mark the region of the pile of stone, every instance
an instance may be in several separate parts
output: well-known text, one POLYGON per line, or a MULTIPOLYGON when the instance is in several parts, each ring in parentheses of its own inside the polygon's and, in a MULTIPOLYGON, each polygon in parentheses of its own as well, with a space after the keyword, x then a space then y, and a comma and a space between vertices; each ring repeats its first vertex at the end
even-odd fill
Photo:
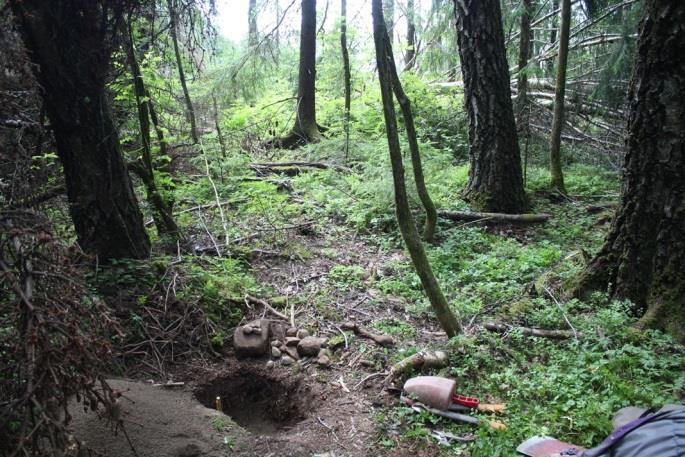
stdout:
POLYGON ((236 328, 234 333, 233 344, 236 356, 240 358, 251 357, 263 357, 268 356, 274 361, 279 360, 282 365, 291 365, 300 360, 313 359, 319 366, 326 367, 330 365, 330 352, 327 348, 328 338, 313 336, 306 329, 286 328, 281 322, 264 319, 259 319, 236 328))

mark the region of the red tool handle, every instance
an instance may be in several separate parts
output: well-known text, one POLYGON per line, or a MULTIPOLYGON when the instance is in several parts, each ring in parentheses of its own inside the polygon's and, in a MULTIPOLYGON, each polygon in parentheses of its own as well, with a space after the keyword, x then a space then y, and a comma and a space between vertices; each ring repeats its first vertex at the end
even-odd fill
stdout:
POLYGON ((465 406, 471 408, 477 408, 479 404, 479 399, 474 397, 470 397, 458 394, 453 394, 452 401, 457 404, 465 406))

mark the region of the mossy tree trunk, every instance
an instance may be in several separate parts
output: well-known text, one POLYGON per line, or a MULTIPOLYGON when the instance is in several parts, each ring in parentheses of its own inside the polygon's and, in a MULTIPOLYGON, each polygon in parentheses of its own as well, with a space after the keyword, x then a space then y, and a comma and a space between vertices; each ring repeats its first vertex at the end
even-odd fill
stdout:
POLYGON ((249 0, 248 9, 248 47, 253 48, 258 44, 257 14, 257 7, 256 0, 249 0))
POLYGON ((194 143, 198 143, 198 137, 195 112, 191 98, 187 86, 178 39, 179 30, 178 29, 178 13, 174 0, 167 0, 167 4, 170 17, 170 33, 172 40, 176 62, 185 102, 186 108, 186 114, 190 123, 190 129, 191 137, 194 143))
POLYGON ((628 124, 627 153, 624 164, 621 203, 603 247, 580 278, 576 293, 582 297, 595 290, 608 290, 613 297, 631 299, 644 313, 639 326, 650 326, 668 331, 681 341, 685 341, 685 134, 685 53, 685 3, 666 0, 647 0, 645 4, 645 18, 641 26, 630 96, 631 104, 628 124))
POLYGON ((406 14, 407 22, 407 33, 406 31, 407 46, 404 58, 405 62, 404 71, 409 71, 414 65, 416 57, 416 36, 415 13, 415 7, 414 0, 407 0, 406 14))
POLYGON ((571 15, 571 0, 561 0, 561 18, 557 67, 554 107, 554 115, 550 139, 550 165, 551 181, 550 185, 552 189, 564 195, 567 193, 565 187, 561 163, 561 138, 564 121, 564 111, 566 79, 569 45, 569 39, 571 15))
POLYGON ((345 157, 347 157, 349 153, 350 127, 351 91, 351 73, 349 55, 347 40, 347 0, 341 0, 341 16, 340 35, 341 51, 343 63, 344 100, 344 122, 345 144, 345 157))
POLYGON ((434 234, 437 223, 437 211, 427 189, 423 172, 422 163, 420 153, 410 100, 406 95, 401 84, 394 60, 394 57, 390 42, 387 42, 388 47, 387 51, 391 83, 392 89, 403 113, 405 127, 410 149, 414 179, 418 194, 426 213, 426 220, 424 228, 424 239, 428 242, 432 242, 434 238, 434 234))
POLYGON ((458 40, 465 94, 464 101, 469 119, 470 163, 469 180, 463 195, 476 209, 489 212, 522 213, 527 209, 527 200, 524 192, 519 148, 511 98, 510 81, 505 49, 502 20, 499 0, 454 0, 458 40))
POLYGON ((372 6, 374 39, 386 130, 392 167, 395 195, 395 201, 398 224, 404 241, 422 285, 443 329, 451 337, 461 332, 461 326, 449 306, 433 273, 413 220, 409 205, 405 182, 404 169, 397 127, 397 123, 393 99, 393 89, 391 64, 393 57, 389 51, 391 47, 384 19, 381 0, 372 0, 372 6))
POLYGON ((137 108, 140 131, 141 145, 141 159, 132 166, 132 170, 140 177, 146 189, 147 198, 152 208, 153 219, 159 235, 177 239, 179 232, 178 227, 173 217, 169 203, 162 195, 156 183, 155 174, 152 158, 150 123, 150 103, 148 94, 136 55, 132 30, 129 21, 128 26, 127 55, 133 78, 133 85, 137 108))
POLYGON ((110 67, 111 51, 116 48, 126 2, 109 3, 106 9, 101 1, 89 0, 74 0, 55 2, 40 0, 9 1, 9 5, 19 22, 24 41, 36 68, 46 108, 55 137, 58 154, 64 170, 70 211, 80 247, 86 252, 97 255, 101 261, 117 258, 144 258, 149 256, 150 244, 143 225, 142 217, 122 155, 117 129, 113 121, 105 90, 110 67))

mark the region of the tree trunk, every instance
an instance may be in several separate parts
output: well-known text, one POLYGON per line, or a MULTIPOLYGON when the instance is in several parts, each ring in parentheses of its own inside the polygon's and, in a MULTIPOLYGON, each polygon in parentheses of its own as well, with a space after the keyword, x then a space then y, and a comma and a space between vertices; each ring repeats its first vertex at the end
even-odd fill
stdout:
POLYGON ((559 192, 565 196, 566 194, 561 163, 561 137, 564 118, 564 105, 569 42, 569 38, 571 15, 571 0, 562 0, 562 4, 557 72, 555 91, 554 114, 550 142, 550 156, 551 188, 559 192))
POLYGON ((219 113, 218 106, 215 93, 212 91, 212 99, 214 116, 215 126, 217 133, 218 140, 220 145, 222 155, 223 159, 227 157, 226 144, 220 126, 220 118, 219 113))
POLYGON ((257 9, 256 0, 249 0, 248 13, 248 44, 251 49, 256 46, 258 42, 257 17, 257 9))
POLYGON ((135 167, 134 169, 145 185, 148 200, 152 207, 153 219, 159 236, 169 236, 177 240, 179 232, 168 203, 158 189, 155 178, 155 172, 152 162, 149 105, 149 98, 135 53, 133 37, 130 22, 128 26, 127 54, 133 78, 134 93, 137 107, 142 150, 140 167, 135 167))
POLYGON ((388 36, 390 44, 392 45, 394 38, 394 16, 395 0, 383 0, 384 18, 388 36))
POLYGON ((520 37, 518 63, 517 86, 517 98, 516 102, 517 108, 517 117, 518 131, 523 133, 524 127, 524 122, 527 123, 527 119, 524 120, 527 104, 528 78, 528 62, 530 54, 531 42, 531 22, 530 18, 532 10, 532 0, 522 0, 522 5, 524 10, 521 16, 520 29, 520 37))
POLYGON ((469 180, 463 196, 477 209, 490 212, 523 213, 527 208, 527 201, 523 187, 519 150, 511 96, 508 67, 505 53, 503 29, 499 0, 455 0, 456 23, 465 93, 464 101, 469 118, 470 162, 469 180))
POLYGON ((624 164, 621 203, 603 247, 580 278, 576 293, 585 297, 593 290, 608 290, 612 297, 629 299, 645 312, 639 326, 651 326, 668 331, 681 342, 685 341, 685 135, 685 61, 682 57, 685 53, 685 3, 666 0, 647 0, 644 7, 646 16, 641 27, 631 88, 631 104, 628 124, 627 153, 624 164))
POLYGON ((437 223, 437 211, 425 184, 421 159, 410 101, 403 90, 394 61, 394 56, 389 41, 387 52, 392 89, 403 113, 405 127, 410 148, 410 152, 415 183, 419 197, 426 212, 426 220, 424 228, 424 239, 428 242, 432 242, 434 238, 434 234, 437 223))
POLYGON ((71 214, 80 246, 84 251, 98 256, 101 261, 116 258, 144 258, 149 255, 150 245, 122 155, 117 133, 105 92, 106 79, 109 72, 110 57, 122 15, 121 7, 103 8, 102 3, 91 0, 76 0, 56 2, 46 2, 42 0, 22 0, 8 3, 20 22, 25 42, 33 61, 38 66, 38 78, 43 90, 45 104, 54 132, 58 154, 63 165, 71 214))
POLYGON ((374 39, 386 130, 392 167, 395 195, 395 201, 398 224, 412 261, 433 309, 436 314, 441 325, 450 338, 461 332, 461 327, 455 316, 450 309, 433 273, 414 223, 410 209, 407 196, 402 158, 393 99, 390 63, 394 57, 388 54, 390 43, 385 24, 382 7, 381 0, 372 0, 374 39))
POLYGON ((188 119, 190 123, 191 137, 194 143, 199 142, 198 137, 195 114, 194 108, 190 97, 186 82, 185 74, 183 67, 178 41, 178 17, 175 5, 173 0, 167 0, 170 18, 170 32, 172 40, 179 77, 184 96, 188 119))
POLYGON ((315 109, 316 52, 316 0, 302 0, 301 13, 300 48, 298 86, 298 94, 297 117, 295 125, 290 135, 279 142, 281 147, 291 147, 297 144, 320 141, 321 137, 316 120, 315 109))
POLYGON ((416 38, 415 15, 415 9, 414 0, 407 0, 407 48, 405 54, 405 62, 404 71, 410 70, 414 64, 416 56, 416 38))
MULTIPOLYGON (((553 48, 557 40, 558 14, 553 14, 551 17, 550 29, 549 42, 551 48, 553 48)), ((547 72, 550 76, 553 72, 554 59, 547 59, 547 72)), ((556 11, 559 7, 560 0, 552 0, 551 6, 552 12, 556 11)))
POLYGON ((344 120, 345 146, 345 157, 347 157, 349 152, 349 143, 350 131, 349 127, 350 120, 351 98, 351 73, 348 48, 347 43, 347 0, 341 0, 341 26, 340 35, 341 51, 343 62, 344 94, 344 120))

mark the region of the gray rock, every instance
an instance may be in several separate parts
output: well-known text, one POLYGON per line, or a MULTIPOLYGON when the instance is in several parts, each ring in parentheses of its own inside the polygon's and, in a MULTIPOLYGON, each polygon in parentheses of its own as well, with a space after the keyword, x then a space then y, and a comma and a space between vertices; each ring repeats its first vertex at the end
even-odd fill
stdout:
POLYGON ((280 348, 282 345, 283 344, 282 341, 278 340, 272 340, 271 342, 271 346, 273 347, 280 348))
POLYGON ((242 332, 243 330, 243 334, 248 335, 253 333, 253 328, 250 326, 246 326, 248 325, 244 326, 243 325, 242 332))
POLYGON ((297 337, 301 339, 303 339, 309 336, 310 336, 310 334, 308 330, 304 329, 299 329, 297 332, 297 337))
POLYGON ((297 329, 293 327, 291 327, 286 330, 286 337, 293 337, 297 335, 297 329))
POLYGON ((269 369, 273 368, 275 366, 275 362, 273 360, 269 360, 268 362, 267 360, 266 367, 269 369))
POLYGON ((241 327, 237 327, 234 333, 233 342, 235 353, 237 357, 260 357, 266 355, 269 348, 269 320, 265 319, 259 319, 241 327), (252 331, 245 332, 246 328, 251 328, 252 331), (255 327, 259 329, 259 333, 254 331, 255 327))
POLYGON ((288 346, 297 346, 301 340, 299 339, 301 338, 293 337, 286 337, 285 341, 285 345, 288 346))
POLYGON ((298 343, 297 348, 298 353, 302 356, 317 356, 321 348, 327 343, 328 339, 326 338, 309 336, 303 339, 298 343))
POLYGON ((177 457, 198 457, 204 455, 205 451, 196 444, 194 443, 190 443, 177 449, 173 454, 177 457))
POLYGON ((299 355, 297 351, 296 347, 290 347, 286 346, 281 348, 281 350, 282 354, 286 354, 290 357, 295 360, 299 360, 299 355))
POLYGON ((318 354, 316 362, 319 366, 326 367, 330 366, 331 362, 331 358, 330 360, 331 355, 330 351, 327 349, 321 348, 318 354))
POLYGON ((294 359, 287 355, 284 355, 281 359, 281 363, 284 365, 291 365, 295 362, 294 359))
POLYGON ((276 359, 281 357, 281 352, 277 347, 273 347, 272 346, 271 353, 272 358, 276 359))

